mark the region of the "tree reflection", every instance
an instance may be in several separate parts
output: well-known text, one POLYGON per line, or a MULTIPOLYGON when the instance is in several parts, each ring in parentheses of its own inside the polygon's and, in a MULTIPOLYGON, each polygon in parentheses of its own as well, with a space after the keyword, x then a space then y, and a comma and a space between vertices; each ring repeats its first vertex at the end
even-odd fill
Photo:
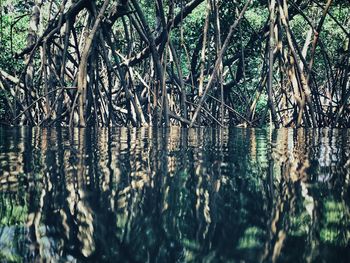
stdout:
POLYGON ((325 130, 205 129, 183 129, 179 128, 161 129, 26 129, 1 129, 0 134, 0 242, 0 260, 11 261, 120 261, 124 262, 153 261, 215 261, 240 260, 255 262, 296 261, 301 260, 311 262, 337 259, 346 262, 349 258, 350 222, 349 197, 349 152, 349 133, 345 130, 325 130))

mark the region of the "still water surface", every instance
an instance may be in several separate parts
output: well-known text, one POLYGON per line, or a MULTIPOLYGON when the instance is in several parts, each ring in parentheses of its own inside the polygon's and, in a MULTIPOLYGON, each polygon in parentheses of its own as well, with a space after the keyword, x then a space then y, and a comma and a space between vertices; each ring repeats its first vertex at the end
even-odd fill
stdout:
POLYGON ((0 261, 9 262, 198 262, 350 262, 350 130, 234 129, 188 129, 172 128, 167 130, 135 129, 56 129, 0 128, 0 261))

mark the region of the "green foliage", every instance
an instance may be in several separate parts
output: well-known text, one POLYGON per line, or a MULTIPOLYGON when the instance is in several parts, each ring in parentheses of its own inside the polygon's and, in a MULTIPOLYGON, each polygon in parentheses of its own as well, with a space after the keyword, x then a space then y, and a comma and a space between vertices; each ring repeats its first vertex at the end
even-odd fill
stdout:
POLYGON ((323 214, 322 227, 320 233, 320 238, 322 242, 331 244, 338 245, 346 246, 350 240, 350 227, 348 223, 348 217, 345 212, 346 208, 345 204, 338 202, 334 200, 326 200, 323 205, 323 214))
POLYGON ((22 257, 19 256, 7 251, 0 251, 0 261, 3 262, 12 262, 10 263, 19 262, 17 263, 22 262, 22 257))
POLYGON ((267 9, 263 9, 260 7, 254 7, 252 8, 247 10, 245 17, 249 22, 250 26, 252 26, 254 30, 259 30, 264 24, 267 21, 268 17, 269 14, 267 9))
POLYGON ((14 54, 23 50, 26 46, 27 28, 28 30, 29 17, 30 16, 26 15, 27 11, 26 9, 22 9, 19 2, 17 6, 15 3, 13 7, 14 11, 12 12, 9 11, 5 12, 6 8, 3 8, 2 12, 1 21, 2 26, 1 30, 0 57, 0 67, 10 72, 16 72, 20 71, 22 66, 20 61, 14 59, 13 56, 14 54))
POLYGON ((264 234, 264 232, 260 229, 256 227, 248 227, 244 232, 243 236, 240 238, 238 246, 238 249, 249 249, 258 248, 262 246, 262 244, 261 240, 264 234))
POLYGON ((12 204, 10 199, 4 199, 3 202, 3 209, 5 206, 5 212, 4 210, 0 221, 0 226, 15 225, 22 225, 24 224, 28 214, 28 209, 26 206, 22 206, 14 204, 12 204))
POLYGON ((303 212, 297 215, 293 216, 291 216, 290 221, 291 225, 290 229, 290 233, 292 236, 303 237, 301 236, 306 236, 309 231, 311 220, 310 215, 305 211, 303 211, 303 212))
MULTIPOLYGON (((6 71, 12 75, 16 75, 20 73, 23 67, 22 61, 14 59, 14 54, 23 50, 26 46, 26 41, 29 18, 27 14, 29 7, 26 1, 11 1, 7 0, 7 1, 2 2, 1 10, 0 37, 0 68, 6 71)), ((9 118, 9 114, 4 91, 0 89, 0 122, 5 122, 9 118)), ((5 94, 9 97, 9 94, 5 94)))

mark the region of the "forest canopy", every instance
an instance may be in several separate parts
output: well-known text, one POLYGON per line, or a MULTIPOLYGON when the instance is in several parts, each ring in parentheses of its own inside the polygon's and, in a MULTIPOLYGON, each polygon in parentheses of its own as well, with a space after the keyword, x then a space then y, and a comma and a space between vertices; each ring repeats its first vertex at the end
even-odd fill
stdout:
POLYGON ((176 125, 185 127, 208 126, 241 126, 258 127, 268 124, 278 127, 350 127, 350 82, 349 78, 350 0, 228 0, 41 0, 30 1, 18 0, 0 0, 1 5, 0 36, 0 123, 10 125, 51 126, 165 126, 176 125))

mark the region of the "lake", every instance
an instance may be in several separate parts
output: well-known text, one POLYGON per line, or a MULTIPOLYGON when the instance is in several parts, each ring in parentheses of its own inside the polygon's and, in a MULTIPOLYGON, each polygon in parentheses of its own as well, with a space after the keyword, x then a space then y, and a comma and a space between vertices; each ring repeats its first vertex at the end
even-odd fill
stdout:
POLYGON ((0 262, 242 262, 350 262, 350 129, 221 129, 201 128, 189 129, 175 128, 165 129, 89 128, 83 129, 45 128, 0 128, 0 262))

